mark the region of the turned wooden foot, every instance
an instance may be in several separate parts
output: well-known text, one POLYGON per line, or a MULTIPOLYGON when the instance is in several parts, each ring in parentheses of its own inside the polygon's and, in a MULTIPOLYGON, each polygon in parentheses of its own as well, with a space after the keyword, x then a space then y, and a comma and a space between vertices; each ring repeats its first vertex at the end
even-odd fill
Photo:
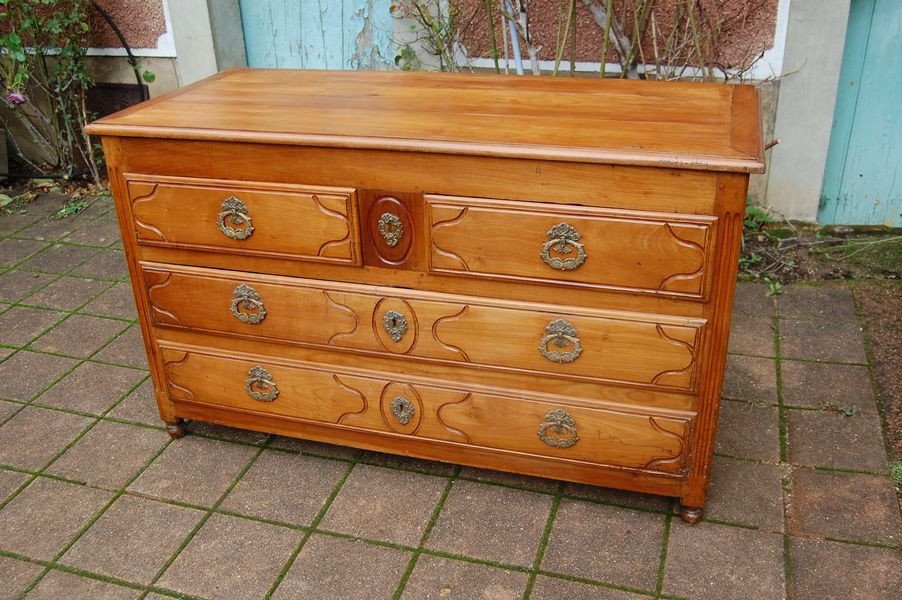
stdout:
POLYGON ((696 524, 702 520, 704 512, 703 508, 688 507, 681 504, 679 508, 679 516, 685 523, 692 524, 696 524))
POLYGON ((173 423, 166 422, 166 429, 171 438, 175 439, 179 439, 185 436, 186 432, 185 423, 183 419, 178 419, 173 423))

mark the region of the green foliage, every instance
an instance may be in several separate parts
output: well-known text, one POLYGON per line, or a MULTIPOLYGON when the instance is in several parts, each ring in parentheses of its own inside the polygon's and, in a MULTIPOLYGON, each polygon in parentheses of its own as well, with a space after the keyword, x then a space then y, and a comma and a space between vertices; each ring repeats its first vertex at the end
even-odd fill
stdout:
POLYGON ((86 53, 90 2, 86 0, 0 0, 0 15, 4 26, 0 41, 0 101, 6 110, 0 111, 0 121, 9 130, 8 120, 15 120, 29 135, 29 141, 38 145, 43 156, 39 159, 23 155, 14 138, 13 146, 23 161, 42 174, 72 175, 87 167, 96 182, 99 178, 94 148, 82 129, 90 117, 86 108, 86 92, 93 82, 86 69, 86 53))
POLYGON ((768 287, 766 294, 768 296, 774 296, 782 294, 782 284, 777 280, 773 280, 765 276, 763 279, 768 287))
POLYGON ((401 46, 398 53, 395 58, 395 64, 400 67, 402 71, 415 71, 421 68, 420 60, 413 49, 410 44, 406 44, 401 46))
POLYGON ((894 482, 896 486, 902 488, 902 461, 895 461, 890 464, 890 475, 894 482))
POLYGON ((798 237, 798 231, 790 227, 768 227, 765 233, 771 240, 786 240, 796 238, 798 237))
POLYGON ((76 215, 83 211, 88 206, 88 202, 79 198, 70 198, 53 216, 55 219, 62 219, 76 215))
POLYGON ((763 257, 756 252, 752 252, 747 255, 742 255, 739 260, 740 268, 744 271, 753 271, 760 267, 763 262, 763 257))
POLYGON ((5 194, 0 194, 0 215, 13 214, 21 214, 27 212, 25 207, 27 203, 33 200, 37 195, 32 192, 26 192, 21 194, 12 196, 5 194))
MULTIPOLYGON (((410 19, 418 24, 413 30, 417 35, 416 40, 426 52, 436 57, 441 71, 460 71, 456 55, 459 48, 459 35, 461 30, 460 9, 455 3, 447 3, 442 0, 398 0, 391 3, 389 9, 392 17, 410 19)), ((420 62, 410 44, 401 44, 400 52, 395 58, 395 63, 404 70, 414 70, 422 68, 420 62)))
POLYGON ((769 224, 773 223, 773 218, 763 209, 757 206, 751 205, 747 205, 745 212, 744 227, 748 230, 759 231, 769 224))

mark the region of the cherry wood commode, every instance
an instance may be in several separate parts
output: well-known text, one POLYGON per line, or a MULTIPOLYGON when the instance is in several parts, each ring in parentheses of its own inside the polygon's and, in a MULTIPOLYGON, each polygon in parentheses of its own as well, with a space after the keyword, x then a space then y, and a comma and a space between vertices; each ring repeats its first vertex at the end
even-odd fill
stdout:
POLYGON ((182 437, 186 418, 430 459, 679 497, 683 520, 697 522, 705 502, 721 390, 748 174, 763 171, 758 97, 746 86, 411 73, 232 70, 98 121, 87 129, 102 138, 160 414, 172 436, 182 437))

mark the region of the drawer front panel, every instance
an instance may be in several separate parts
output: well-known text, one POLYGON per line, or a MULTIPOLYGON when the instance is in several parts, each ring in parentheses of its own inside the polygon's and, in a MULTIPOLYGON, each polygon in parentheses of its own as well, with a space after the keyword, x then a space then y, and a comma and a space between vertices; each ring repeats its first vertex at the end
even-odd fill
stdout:
POLYGON ((361 265, 355 190, 351 189, 199 179, 126 175, 127 187, 138 244, 193 249, 329 263, 361 265))
POLYGON ((707 299, 711 276, 711 257, 717 218, 712 216, 674 214, 426 195, 427 225, 430 270, 437 273, 528 281, 549 284, 609 289, 695 299, 707 299))
POLYGON ((212 404, 249 411, 394 434, 647 471, 683 474, 692 419, 692 413, 653 413, 625 408, 590 408, 557 401, 508 396, 501 392, 471 391, 452 386, 432 385, 402 380, 378 373, 337 371, 327 365, 290 362, 263 356, 224 356, 218 352, 194 348, 162 346, 162 353, 171 398, 177 401, 212 404))
POLYGON ((400 295, 372 287, 199 269, 145 266, 144 271, 154 325, 209 331, 331 348, 464 364, 477 368, 491 368, 594 381, 628 384, 684 391, 695 390, 704 320, 501 301, 410 291, 400 295))

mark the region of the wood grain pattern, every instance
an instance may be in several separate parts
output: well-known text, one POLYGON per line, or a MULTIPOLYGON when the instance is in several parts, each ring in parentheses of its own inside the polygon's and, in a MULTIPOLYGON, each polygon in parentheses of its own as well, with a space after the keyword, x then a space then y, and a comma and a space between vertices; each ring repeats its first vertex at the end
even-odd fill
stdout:
POLYGON ((650 169, 631 166, 533 160, 529 158, 477 157, 429 153, 425 151, 409 152, 280 146, 251 143, 241 145, 243 152, 236 152, 234 143, 132 138, 119 138, 124 151, 123 161, 128 171, 136 173, 165 173, 173 176, 196 177, 324 186, 342 185, 359 189, 382 190, 389 193, 431 193, 592 206, 710 215, 714 209, 716 173, 666 168, 650 169))
POLYGON ((112 188, 160 414, 172 436, 181 436, 188 418, 411 456, 680 497, 684 521, 699 520, 710 476, 748 174, 763 168, 757 93, 743 86, 419 74, 237 71, 220 75, 100 121, 88 129, 104 136, 112 188), (215 226, 224 195, 243 198, 256 230, 245 240, 229 240, 215 226), (406 235, 390 246, 377 228, 384 213, 403 222, 406 235), (547 231, 564 222, 580 235, 548 246, 547 231), (578 249, 582 243, 583 264, 564 263, 560 248, 578 249), (265 100, 247 93, 248 86, 268 90, 265 100))
POLYGON ((361 264, 355 192, 352 188, 321 187, 193 178, 180 178, 127 174, 125 177, 135 225, 134 235, 140 244, 208 251, 226 252, 246 256, 266 256, 354 265, 361 264), (217 228, 217 219, 224 201, 230 197, 236 197, 247 206, 254 230, 247 239, 230 239, 217 228))
POLYGON ((336 426, 291 417, 249 412, 218 405, 183 402, 176 400, 172 402, 180 415, 187 419, 230 424, 234 427, 330 443, 336 443, 367 450, 388 452, 431 460, 543 477, 552 477, 565 481, 617 488, 646 493, 680 497, 686 487, 685 475, 634 470, 556 457, 485 448, 465 443, 441 442, 393 433, 336 426))
POLYGON ((361 372, 336 372, 332 366, 312 363, 296 363, 272 356, 223 354, 219 349, 162 346, 171 395, 180 402, 221 405, 244 411, 280 415, 346 427, 380 431, 532 454, 540 454, 645 471, 683 474, 687 455, 686 437, 691 427, 692 414, 653 414, 613 408, 581 408, 561 402, 463 389, 453 383, 437 380, 429 385, 410 384, 401 377, 388 380, 384 374, 361 372), (579 440, 568 448, 547 446, 537 433, 549 412, 563 407, 572 415, 579 440), (245 392, 246 373, 255 366, 264 366, 279 389, 278 397, 269 403, 255 400, 245 392), (394 398, 405 398, 413 408, 413 415, 403 424, 390 408, 394 398))
MULTIPOLYGON (((553 285, 603 288, 704 300, 707 295, 710 278, 708 265, 711 259, 717 219, 712 216, 691 216, 633 211, 567 207, 549 204, 426 195, 431 270, 435 272, 486 278, 522 280, 553 285), (562 222, 577 230, 587 255, 584 264, 572 270, 557 270, 541 259, 540 251, 554 239, 547 232, 562 222)), ((574 256, 573 246, 564 246, 570 255, 558 253, 556 245, 548 250, 552 258, 574 256)))
POLYGON ((694 433, 693 445, 696 449, 692 461, 691 473, 686 491, 681 498, 681 510, 685 520, 691 521, 696 519, 696 513, 703 509, 707 496, 707 487, 710 476, 723 380, 736 282, 735 272, 738 261, 744 214, 744 200, 748 185, 747 178, 735 175, 720 175, 719 180, 717 199, 722 217, 723 226, 717 254, 719 264, 715 267, 721 275, 716 283, 711 302, 712 320, 706 333, 708 346, 705 368, 710 375, 705 378, 700 393, 698 428, 694 433))
POLYGON ((693 299, 646 294, 632 294, 617 290, 572 287, 553 292, 554 287, 526 282, 455 276, 429 273, 417 270, 365 266, 352 268, 331 264, 253 257, 242 257, 230 254, 141 246, 136 251, 142 263, 155 264, 188 265, 223 270, 238 270, 250 273, 263 273, 291 277, 404 289, 413 289, 457 295, 475 296, 541 304, 560 300, 569 305, 589 308, 600 307, 611 310, 657 314, 704 319, 710 311, 707 304, 693 299))
POLYGON ((662 409, 695 412, 699 403, 698 392, 685 392, 666 388, 606 383, 587 378, 566 378, 541 372, 525 375, 522 371, 503 369, 473 368, 459 362, 413 359, 408 355, 385 353, 367 353, 335 349, 317 345, 281 344, 262 338, 230 335, 226 340, 221 334, 199 330, 169 327, 155 327, 152 333, 155 339, 161 343, 211 347, 227 346, 231 351, 253 354, 277 353, 281 357, 292 360, 328 364, 342 370, 364 368, 369 371, 394 374, 401 373, 411 381, 416 380, 426 384, 435 379, 451 380, 471 388, 488 388, 514 390, 542 395, 566 394, 571 404, 591 407, 603 403, 640 408, 662 409))
MULTIPOLYGON (((424 226, 422 202, 419 194, 383 190, 362 189, 359 198, 362 228, 363 252, 364 264, 393 269, 422 270, 424 262, 424 237, 421 230, 424 226), (397 218, 400 225, 400 235, 394 246, 390 246, 380 231, 380 222, 386 214, 397 218)), ((387 229, 394 230, 395 226, 387 229)))
POLYGON ((125 162, 120 140, 116 138, 104 138, 102 142, 107 165, 107 169, 119 223, 119 229, 125 252, 124 252, 142 336, 142 340, 147 356, 154 387, 154 396, 161 419, 169 426, 177 427, 180 419, 168 394, 162 361, 160 359, 152 331, 150 309, 147 294, 140 273, 139 260, 134 233, 134 221, 122 167, 125 162))
POLYGON ((534 305, 413 291, 387 290, 367 286, 328 284, 314 280, 294 279, 201 269, 146 265, 144 271, 155 326, 180 327, 285 342, 372 353, 389 353, 409 358, 461 363, 476 368, 495 368, 554 376, 689 391, 695 390, 704 321, 666 316, 583 309, 558 305, 534 305), (539 348, 560 352, 555 339, 542 344, 549 322, 563 318, 576 328, 583 353, 571 363, 558 364, 543 356, 539 348), (259 295, 267 312, 264 321, 254 324, 240 321, 229 310, 235 288, 249 284, 259 295), (406 332, 395 341, 382 322, 389 310, 405 319, 406 332))
POLYGON ((87 128, 92 135, 238 141, 319 146, 515 157, 520 156, 550 160, 679 167, 689 169, 753 172, 763 171, 763 149, 742 139, 731 129, 734 86, 610 80, 554 78, 531 84, 506 76, 429 73, 349 73, 324 71, 234 70, 190 90, 136 111, 105 117, 87 128), (249 88, 267 90, 266 106, 262 106, 257 95, 246 93, 249 88))

